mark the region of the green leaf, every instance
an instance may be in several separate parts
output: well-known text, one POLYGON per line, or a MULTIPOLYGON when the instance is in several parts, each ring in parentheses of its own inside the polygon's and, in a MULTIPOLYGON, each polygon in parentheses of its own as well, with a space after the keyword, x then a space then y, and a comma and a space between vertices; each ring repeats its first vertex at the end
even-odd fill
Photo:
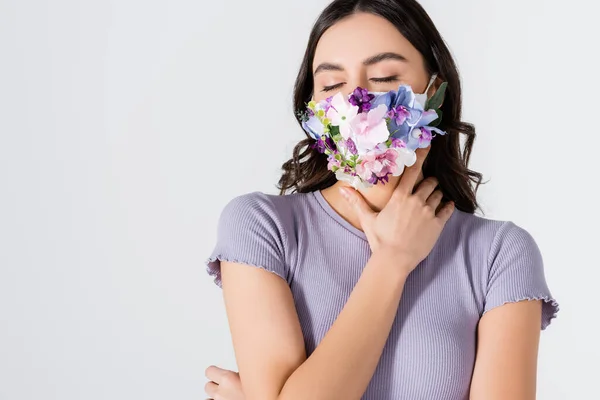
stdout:
POLYGON ((434 109, 439 109, 444 99, 445 93, 447 86, 447 82, 443 82, 433 96, 427 101, 425 106, 425 110, 434 109))
POLYGON ((435 109, 436 112, 438 116, 439 117, 427 125, 429 126, 434 127, 438 127, 442 120, 443 112, 439 109, 435 109))
POLYGON ((334 141, 334 142, 338 142, 341 138, 341 135, 339 130, 339 126, 330 126, 329 132, 331 137, 334 141))

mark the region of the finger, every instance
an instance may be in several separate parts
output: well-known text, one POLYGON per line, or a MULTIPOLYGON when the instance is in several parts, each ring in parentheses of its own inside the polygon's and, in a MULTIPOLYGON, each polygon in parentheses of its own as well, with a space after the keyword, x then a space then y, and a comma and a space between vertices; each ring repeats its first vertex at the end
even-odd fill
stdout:
POLYGON ((415 191, 415 195, 420 197, 424 203, 426 203, 431 194, 432 194, 440 182, 434 177, 428 177, 421 182, 418 186, 417 190, 415 191))
POLYGON ((363 197, 359 192, 353 189, 346 187, 341 187, 340 191, 342 195, 346 200, 354 209, 364 230, 368 219, 376 215, 376 212, 372 210, 363 197))
POLYGON ((417 159, 415 163, 410 167, 405 168, 400 178, 400 180, 394 192, 394 196, 403 195, 408 195, 412 193, 422 168, 425 159, 430 150, 431 145, 426 148, 421 148, 416 150, 417 159))
POLYGON ((206 369, 205 374, 206 378, 216 383, 220 383, 222 378, 227 371, 227 370, 218 367, 213 365, 211 365, 206 369))
POLYGON ((452 215, 454 211, 455 207, 455 203, 451 201, 444 205, 437 214, 435 218, 439 219, 444 225, 452 215))
POLYGON ((218 385, 215 383, 211 381, 210 381, 205 384, 205 389, 204 387, 205 392, 210 398, 214 398, 217 394, 218 389, 218 385))
POLYGON ((438 189, 433 192, 428 198, 426 202, 429 206, 431 206, 433 210, 437 210, 440 203, 443 198, 443 194, 441 190, 438 189))

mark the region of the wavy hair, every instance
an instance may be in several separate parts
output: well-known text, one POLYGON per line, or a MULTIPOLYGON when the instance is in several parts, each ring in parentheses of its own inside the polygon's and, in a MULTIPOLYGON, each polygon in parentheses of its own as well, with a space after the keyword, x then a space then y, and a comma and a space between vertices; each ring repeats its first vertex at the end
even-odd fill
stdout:
MULTIPOLYGON (((433 176, 437 178, 441 189, 444 194, 444 201, 453 200, 457 209, 472 214, 479 208, 476 197, 477 190, 482 180, 482 174, 469 169, 468 164, 476 135, 474 125, 461 121, 461 87, 458 69, 446 44, 427 13, 416 0, 334 0, 320 15, 312 28, 305 53, 295 82, 293 100, 297 121, 301 126, 301 120, 298 114, 312 98, 314 84, 312 71, 315 52, 319 39, 328 28, 346 17, 359 12, 365 12, 380 16, 391 22, 400 32, 423 56, 425 66, 429 74, 437 72, 440 78, 449 83, 442 106, 443 118, 439 129, 447 131, 446 135, 436 137, 423 166, 423 173, 425 177, 433 176), (464 148, 461 149, 461 134, 464 138, 464 148)), ((290 192, 304 193, 324 189, 332 185, 337 181, 334 174, 327 167, 327 156, 310 147, 315 141, 306 133, 307 138, 299 142, 293 150, 292 158, 285 162, 282 166, 283 173, 277 185, 281 195, 290 192)))

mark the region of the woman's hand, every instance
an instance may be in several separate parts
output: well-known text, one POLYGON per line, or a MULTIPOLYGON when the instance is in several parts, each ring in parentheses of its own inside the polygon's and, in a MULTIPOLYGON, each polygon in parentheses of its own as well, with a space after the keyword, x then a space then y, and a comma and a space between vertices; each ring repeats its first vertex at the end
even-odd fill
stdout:
POLYGON ((209 399, 220 400, 244 400, 245 398, 242 390, 241 381, 238 373, 233 371, 227 370, 214 366, 210 366, 206 369, 205 374, 209 381, 205 386, 205 391, 209 398, 209 399))
POLYGON ((405 273, 410 273, 430 253, 442 230, 454 210, 454 205, 451 201, 439 209, 436 216, 436 212, 443 196, 441 190, 435 190, 438 184, 438 180, 432 177, 424 179, 413 193, 415 185, 430 147, 416 150, 417 160, 413 166, 406 168, 401 176, 397 186, 385 207, 379 212, 373 211, 359 192, 350 188, 341 188, 342 193, 354 208, 362 229, 365 233, 372 251, 386 251, 395 257, 402 257, 404 267, 409 269, 405 273))

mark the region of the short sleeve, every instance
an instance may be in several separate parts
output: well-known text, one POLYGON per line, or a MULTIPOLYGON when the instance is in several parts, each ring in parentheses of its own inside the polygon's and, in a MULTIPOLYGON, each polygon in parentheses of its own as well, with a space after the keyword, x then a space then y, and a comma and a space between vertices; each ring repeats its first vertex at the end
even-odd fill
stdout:
POLYGON ((217 227, 217 241, 212 253, 205 262, 208 274, 214 278, 214 283, 222 288, 221 273, 221 261, 226 261, 240 263, 264 269, 273 273, 288 281, 288 271, 285 260, 285 233, 283 225, 278 216, 273 202, 269 199, 269 195, 259 192, 254 192, 238 196, 229 201, 220 214, 217 227))
POLYGON ((543 300, 541 330, 545 329, 556 316, 559 310, 559 306, 549 290, 545 277, 542 255, 537 244, 532 236, 524 229, 507 220, 501 225, 496 234, 491 247, 489 256, 487 289, 483 314, 492 309, 507 303, 525 300, 543 300))

